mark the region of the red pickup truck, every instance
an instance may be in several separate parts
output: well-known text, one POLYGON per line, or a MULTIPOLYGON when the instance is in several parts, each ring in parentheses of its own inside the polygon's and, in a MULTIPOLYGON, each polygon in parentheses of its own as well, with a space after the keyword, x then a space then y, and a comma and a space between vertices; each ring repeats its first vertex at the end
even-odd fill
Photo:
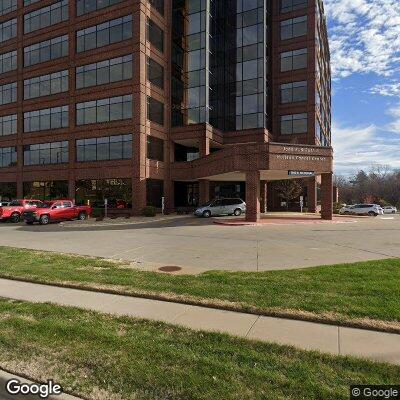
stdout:
POLYGON ((89 206, 77 206, 70 200, 58 200, 54 201, 47 201, 33 210, 26 210, 23 214, 23 218, 26 223, 30 225, 37 222, 42 225, 46 225, 53 222, 76 219, 81 220, 87 219, 92 213, 92 208, 89 206))
POLYGON ((23 213, 26 211, 34 209, 43 204, 41 200, 35 200, 31 199, 31 200, 24 199, 22 200, 12 200, 8 206, 0 207, 0 221, 10 220, 12 222, 16 223, 20 221, 23 213))

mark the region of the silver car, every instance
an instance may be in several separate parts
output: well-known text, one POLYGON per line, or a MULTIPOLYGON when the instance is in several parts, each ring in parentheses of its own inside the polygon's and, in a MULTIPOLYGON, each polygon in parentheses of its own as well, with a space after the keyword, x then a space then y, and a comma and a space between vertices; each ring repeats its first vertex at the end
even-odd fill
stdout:
POLYGON ((342 207, 339 212, 342 215, 367 215, 372 216, 383 215, 383 211, 382 207, 376 204, 357 204, 355 205, 351 205, 342 207))
POLYGON ((242 199, 238 198, 224 198, 222 199, 218 199, 211 201, 200 207, 195 210, 195 215, 199 217, 210 218, 211 216, 232 215, 239 216, 246 212, 246 203, 242 199))
POLYGON ((397 212, 397 208, 393 206, 386 206, 383 208, 384 214, 396 214, 397 212))

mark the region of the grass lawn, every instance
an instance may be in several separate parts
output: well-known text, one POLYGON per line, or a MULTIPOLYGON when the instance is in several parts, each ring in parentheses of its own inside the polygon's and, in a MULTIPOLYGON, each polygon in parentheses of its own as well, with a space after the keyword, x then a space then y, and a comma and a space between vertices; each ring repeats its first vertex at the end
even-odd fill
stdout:
POLYGON ((197 332, 161 323, 111 316, 73 308, 0 299, 0 367, 43 381, 52 378, 69 392, 96 400, 138 399, 145 400, 207 400, 251 400, 264 399, 323 400, 348 399, 349 384, 390 384, 399 383, 400 367, 360 360, 297 350, 293 348, 233 338, 222 334, 197 332))
POLYGON ((286 271, 254 272, 226 272, 218 271, 208 272, 195 276, 189 275, 179 276, 139 271, 121 263, 117 263, 87 257, 63 255, 53 253, 0 247, 0 277, 23 278, 38 282, 66 284, 82 287, 108 289, 121 293, 155 295, 168 299, 174 299, 218 306, 225 306, 236 309, 275 315, 293 315, 336 322, 353 322, 357 325, 385 328, 400 331, 400 259, 393 259, 328 266, 286 271))

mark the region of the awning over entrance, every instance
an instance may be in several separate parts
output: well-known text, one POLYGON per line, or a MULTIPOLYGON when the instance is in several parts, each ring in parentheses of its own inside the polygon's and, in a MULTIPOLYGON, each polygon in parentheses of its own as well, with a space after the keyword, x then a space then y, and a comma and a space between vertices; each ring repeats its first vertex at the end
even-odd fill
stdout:
POLYGON ((260 217, 260 199, 261 181, 272 181, 288 179, 297 179, 306 177, 321 176, 322 218, 327 219, 332 219, 332 186, 333 152, 332 148, 307 145, 298 145, 274 143, 255 143, 230 146, 219 151, 191 162, 177 162, 172 164, 171 173, 172 180, 181 181, 200 181, 200 198, 206 198, 209 193, 209 181, 234 182, 246 181, 246 188, 247 220, 258 221, 260 217))

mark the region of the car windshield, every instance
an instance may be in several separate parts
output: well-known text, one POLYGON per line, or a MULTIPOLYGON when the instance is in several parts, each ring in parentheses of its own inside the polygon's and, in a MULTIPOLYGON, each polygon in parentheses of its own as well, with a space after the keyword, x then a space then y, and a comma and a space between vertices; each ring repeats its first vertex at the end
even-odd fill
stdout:
POLYGON ((201 207, 206 207, 211 206, 214 202, 215 201, 210 201, 200 206, 201 207))
POLYGON ((20 206, 22 205, 20 201, 13 201, 8 205, 13 206, 20 206))

